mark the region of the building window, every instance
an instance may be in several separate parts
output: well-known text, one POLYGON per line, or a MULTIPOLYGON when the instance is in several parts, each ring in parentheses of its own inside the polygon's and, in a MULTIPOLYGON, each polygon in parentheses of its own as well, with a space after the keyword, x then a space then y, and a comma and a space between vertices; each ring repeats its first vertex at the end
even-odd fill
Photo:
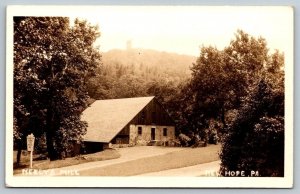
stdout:
POLYGON ((138 127, 138 135, 142 135, 142 127, 138 127))
POLYGON ((163 128, 163 136, 167 136, 167 128, 163 128))

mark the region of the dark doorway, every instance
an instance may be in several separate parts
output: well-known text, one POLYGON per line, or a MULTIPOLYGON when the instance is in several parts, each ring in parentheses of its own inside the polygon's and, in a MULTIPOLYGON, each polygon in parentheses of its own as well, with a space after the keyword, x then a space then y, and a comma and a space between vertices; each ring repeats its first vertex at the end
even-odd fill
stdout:
POLYGON ((151 128, 151 140, 155 140, 155 128, 151 128))

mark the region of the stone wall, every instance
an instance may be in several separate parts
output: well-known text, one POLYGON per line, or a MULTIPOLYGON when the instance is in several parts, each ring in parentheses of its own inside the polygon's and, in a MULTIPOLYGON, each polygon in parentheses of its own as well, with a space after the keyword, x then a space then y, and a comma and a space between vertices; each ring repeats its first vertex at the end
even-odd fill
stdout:
POLYGON ((151 141, 164 143, 166 142, 175 140, 175 127, 173 126, 165 126, 147 125, 130 125, 129 128, 129 144, 134 145, 148 145, 151 141), (151 129, 154 128, 155 128, 155 136, 154 140, 152 140, 151 135, 151 129), (167 134, 165 137, 163 133, 165 127, 167 130, 167 134), (140 134, 138 134, 138 128, 141 127, 142 131, 141 129, 142 133, 140 134))

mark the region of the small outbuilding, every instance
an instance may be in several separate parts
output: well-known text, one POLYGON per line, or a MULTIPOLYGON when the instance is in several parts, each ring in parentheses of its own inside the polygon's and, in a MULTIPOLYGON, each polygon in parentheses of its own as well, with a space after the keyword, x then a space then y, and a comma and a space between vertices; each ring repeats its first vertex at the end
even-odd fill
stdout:
POLYGON ((118 145, 122 144, 134 146, 135 145, 147 145, 152 144, 154 145, 159 144, 166 145, 175 139, 175 126, 173 121, 167 112, 154 96, 150 97, 125 98, 121 99, 98 100, 91 104, 92 105, 85 110, 84 109, 81 120, 88 122, 87 132, 84 138, 85 151, 90 153, 103 150, 111 144, 114 145, 118 145))

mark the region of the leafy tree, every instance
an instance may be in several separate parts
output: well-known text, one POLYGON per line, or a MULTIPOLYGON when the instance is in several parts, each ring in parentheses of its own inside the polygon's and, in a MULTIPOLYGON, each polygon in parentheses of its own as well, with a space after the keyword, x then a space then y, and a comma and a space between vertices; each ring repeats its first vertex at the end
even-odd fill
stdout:
POLYGON ((249 84, 246 96, 243 97, 241 105, 232 123, 227 126, 227 134, 223 144, 220 156, 222 161, 221 166, 221 174, 225 174, 226 171, 237 170, 251 171, 252 170, 259 171, 260 176, 284 176, 284 73, 283 69, 284 65, 284 58, 282 54, 277 51, 273 54, 267 56, 266 62, 259 72, 258 70, 255 77, 254 75, 251 79, 252 83, 249 84))
POLYGON ((224 176, 225 171, 231 171, 242 170, 250 172, 252 170, 259 171, 260 176, 284 176, 284 90, 270 82, 267 78, 262 78, 253 88, 245 100, 242 107, 238 112, 238 115, 233 123, 228 126, 228 135, 222 147, 221 156, 221 172, 224 176))
POLYGON ((234 111, 240 107, 242 100, 246 95, 249 87, 259 75, 260 72, 268 62, 266 43, 262 37, 257 39, 247 34, 242 31, 238 31, 234 40, 231 41, 230 45, 222 50, 219 50, 213 47, 202 47, 200 55, 196 62, 192 67, 192 77, 190 81, 187 85, 188 89, 184 92, 187 96, 186 107, 183 107, 184 116, 187 121, 187 125, 185 128, 193 131, 201 136, 207 142, 210 135, 210 126, 212 121, 217 122, 218 130, 219 132, 226 133, 224 130, 229 123, 231 115, 234 111))
POLYGON ((85 21, 79 21, 77 18, 71 26, 69 18, 59 17, 14 17, 14 115, 16 132, 15 137, 22 133, 23 138, 29 133, 33 132, 36 138, 46 133, 47 149, 50 160, 55 160, 63 157, 66 152, 69 145, 70 141, 80 141, 82 136, 85 132, 87 126, 85 122, 80 121, 81 111, 87 107, 87 101, 89 97, 86 91, 86 81, 93 73, 95 69, 100 63, 100 55, 98 49, 93 46, 93 44, 99 35, 98 28, 90 25, 85 21))

